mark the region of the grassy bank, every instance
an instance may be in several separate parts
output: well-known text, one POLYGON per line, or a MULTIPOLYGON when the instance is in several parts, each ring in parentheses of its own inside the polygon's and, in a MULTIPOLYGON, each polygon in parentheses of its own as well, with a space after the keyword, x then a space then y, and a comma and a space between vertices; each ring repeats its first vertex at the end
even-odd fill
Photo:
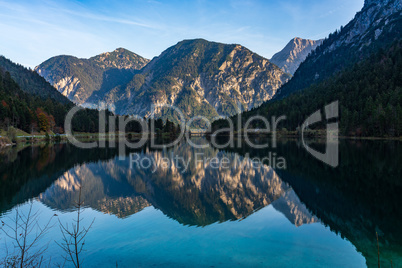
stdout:
MULTIPOLYGON (((5 129, 0 130, 0 147, 4 147, 13 145, 18 144, 34 144, 51 141, 54 142, 68 141, 68 136, 65 134, 56 134, 52 132, 43 132, 31 134, 25 132, 19 129, 14 128, 10 128, 7 132, 5 129)), ((78 132, 73 133, 74 138, 81 142, 100 141, 104 140, 106 141, 112 139, 118 140, 124 137, 129 139, 140 139, 143 134, 141 133, 127 132, 129 133, 100 133, 78 132)), ((163 137, 170 137, 169 133, 163 133, 163 137)), ((150 136, 150 133, 146 133, 144 134, 150 136)))

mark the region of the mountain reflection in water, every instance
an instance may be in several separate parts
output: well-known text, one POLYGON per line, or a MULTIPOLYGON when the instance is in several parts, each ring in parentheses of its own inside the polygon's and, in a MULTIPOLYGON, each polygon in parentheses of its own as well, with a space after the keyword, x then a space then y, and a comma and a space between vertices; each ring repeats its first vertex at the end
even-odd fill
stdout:
POLYGON ((113 159, 106 161, 86 164, 72 168, 57 179, 55 183, 44 192, 39 195, 39 200, 51 208, 59 210, 72 210, 78 197, 80 184, 82 187, 82 197, 88 207, 123 218, 138 212, 149 205, 159 209, 168 216, 186 225, 204 226, 212 223, 245 218, 254 212, 270 204, 280 211, 296 226, 316 222, 317 218, 311 215, 288 184, 284 183, 272 168, 265 166, 255 167, 249 158, 239 156, 234 153, 227 153, 212 149, 194 149, 184 142, 177 147, 171 150, 139 152, 139 162, 143 159, 150 159, 155 165, 148 168, 143 168, 134 164, 130 170, 130 158, 123 160, 113 159), (216 168, 209 162, 197 161, 197 154, 202 154, 208 158, 229 159, 229 165, 216 168), (188 167, 173 159, 177 157, 190 160, 188 167), (160 159, 169 159, 170 166, 164 165, 160 159))

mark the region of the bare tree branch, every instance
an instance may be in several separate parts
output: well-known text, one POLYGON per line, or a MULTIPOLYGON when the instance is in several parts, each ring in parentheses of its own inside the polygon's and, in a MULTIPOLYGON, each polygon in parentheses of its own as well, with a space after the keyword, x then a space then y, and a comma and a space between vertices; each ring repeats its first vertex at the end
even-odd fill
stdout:
POLYGON ((83 202, 81 198, 81 192, 82 188, 80 185, 79 190, 79 197, 78 201, 75 206, 77 210, 77 218, 73 222, 70 229, 68 224, 63 225, 59 219, 59 224, 61 232, 63 237, 61 243, 56 242, 59 246, 66 254, 65 260, 73 263, 74 267, 78 268, 82 266, 83 260, 80 256, 83 250, 85 243, 85 238, 94 223, 94 219, 88 227, 81 227, 83 207, 83 202))
POLYGON ((12 241, 12 245, 14 248, 14 253, 10 256, 8 252, 8 244, 5 245, 7 252, 2 264, 7 267, 41 267, 45 261, 44 254, 48 247, 49 242, 42 246, 39 246, 41 240, 49 231, 53 227, 52 223, 53 215, 48 222, 43 225, 39 224, 39 218, 40 214, 39 211, 33 212, 33 203, 31 202, 28 210, 25 214, 20 212, 19 208, 16 208, 15 216, 9 218, 11 223, 3 222, 2 220, 0 231, 12 241))

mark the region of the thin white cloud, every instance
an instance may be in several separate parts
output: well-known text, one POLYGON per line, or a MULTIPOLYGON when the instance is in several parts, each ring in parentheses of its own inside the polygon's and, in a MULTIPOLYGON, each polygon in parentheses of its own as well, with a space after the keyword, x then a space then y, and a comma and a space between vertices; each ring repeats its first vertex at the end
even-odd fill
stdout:
POLYGON ((342 10, 343 8, 344 10, 344 5, 340 5, 328 11, 319 16, 319 18, 324 18, 329 16, 337 12, 342 10))
POLYGON ((88 12, 79 12, 68 9, 63 9, 61 10, 63 13, 67 13, 72 15, 81 17, 85 19, 97 20, 100 21, 117 23, 122 24, 138 26, 146 28, 155 29, 160 29, 161 27, 160 26, 148 23, 135 21, 133 20, 123 19, 112 17, 97 14, 88 12))

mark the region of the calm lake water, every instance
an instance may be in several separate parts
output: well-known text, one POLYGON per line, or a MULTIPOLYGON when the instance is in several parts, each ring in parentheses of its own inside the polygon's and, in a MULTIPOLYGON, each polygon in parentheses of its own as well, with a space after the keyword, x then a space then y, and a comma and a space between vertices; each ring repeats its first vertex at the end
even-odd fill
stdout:
MULTIPOLYGON (((25 214, 30 208, 41 213, 39 221, 45 224, 51 217, 55 225, 39 243, 49 245, 44 257, 53 264, 63 263, 63 252, 57 244, 63 238, 57 222, 72 223, 77 215, 75 207, 79 194, 79 185, 82 185, 82 197, 85 207, 82 225, 87 227, 95 219, 86 239, 83 253, 84 267, 132 267, 147 267, 151 266, 178 267, 378 267, 376 231, 379 236, 380 258, 383 267, 400 267, 402 260, 402 143, 395 141, 340 141, 340 167, 332 168, 315 159, 305 151, 300 141, 280 141, 276 149, 254 150, 244 145, 239 148, 220 150, 214 148, 196 149, 184 141, 174 148, 154 149, 147 145, 139 151, 127 150, 125 160, 120 160, 116 149, 80 149, 68 144, 32 146, 19 150, 11 148, 1 151, 0 174, 0 220, 10 223, 17 210, 25 214), (285 159, 285 168, 278 168, 273 163, 273 153, 277 161, 285 159), (256 157, 265 159, 261 166, 252 161, 256 157), (217 163, 227 163, 217 167, 217 163)), ((0 232, 0 259, 13 252, 12 241, 0 232)), ((209 144, 205 139, 199 138, 191 140, 198 144, 209 144)), ((324 148, 319 143, 311 147, 324 148)))

